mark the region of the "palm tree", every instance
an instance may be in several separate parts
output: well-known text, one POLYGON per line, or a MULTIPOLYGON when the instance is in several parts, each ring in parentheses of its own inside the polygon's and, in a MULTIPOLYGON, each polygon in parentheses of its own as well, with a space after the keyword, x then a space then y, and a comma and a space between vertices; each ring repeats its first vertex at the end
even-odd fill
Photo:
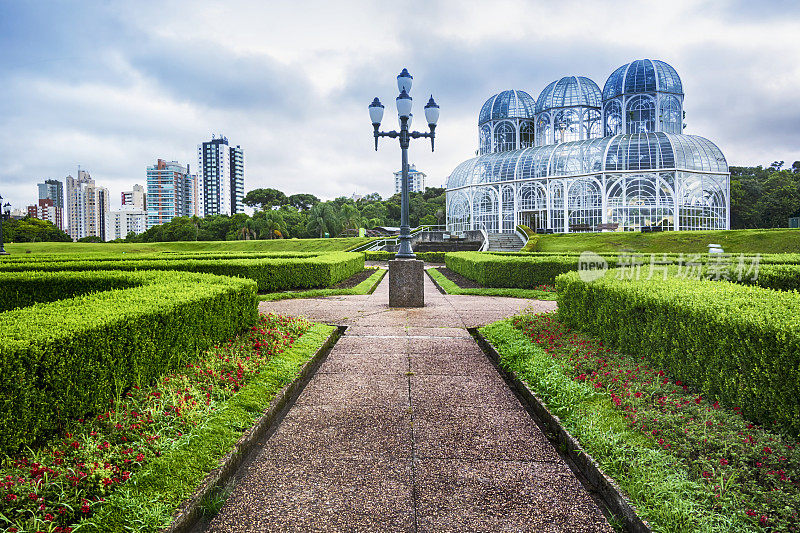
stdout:
POLYGON ((307 225, 307 231, 312 232, 319 233, 320 238, 324 237, 327 232, 330 235, 336 235, 340 226, 339 214, 335 205, 330 202, 326 202, 317 204, 311 208, 307 225))
POLYGON ((278 212, 273 210, 266 213, 266 214, 261 225, 262 229, 261 236, 270 239, 287 237, 287 227, 282 215, 278 212))
POLYGON ((363 225, 363 218, 357 208, 353 204, 347 203, 341 207, 340 214, 340 219, 345 229, 357 229, 363 225))

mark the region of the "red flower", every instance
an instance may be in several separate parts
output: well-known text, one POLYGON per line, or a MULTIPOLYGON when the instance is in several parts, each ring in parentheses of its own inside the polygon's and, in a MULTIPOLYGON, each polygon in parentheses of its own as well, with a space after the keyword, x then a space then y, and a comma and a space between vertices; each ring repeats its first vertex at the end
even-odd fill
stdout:
POLYGON ((712 474, 710 472, 706 471, 705 470, 702 474, 702 477, 705 478, 710 478, 712 474))
POLYGON ((729 461, 727 459, 723 458, 721 459, 720 460, 720 465, 725 466, 729 464, 729 461))

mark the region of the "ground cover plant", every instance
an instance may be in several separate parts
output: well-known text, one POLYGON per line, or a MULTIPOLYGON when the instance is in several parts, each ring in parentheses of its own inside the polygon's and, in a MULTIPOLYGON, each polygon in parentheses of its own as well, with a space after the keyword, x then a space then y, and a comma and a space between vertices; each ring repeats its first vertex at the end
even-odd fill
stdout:
POLYGON ((330 326, 313 326, 305 320, 266 314, 244 334, 214 347, 180 369, 163 374, 152 384, 131 387, 93 415, 72 420, 63 432, 40 447, 30 448, 3 458, 0 464, 0 524, 6 532, 46 531, 60 533, 72 531, 152 531, 165 525, 176 506, 191 493, 205 474, 216 466, 218 460, 269 403, 279 389, 292 380, 301 366, 332 331, 330 326))
POLYGON ((654 276, 650 280, 644 270, 640 279, 621 279, 613 269, 596 281, 585 281, 576 273, 564 274, 557 279, 559 317, 567 325, 596 335, 610 346, 649 355, 656 364, 669 369, 683 381, 693 384, 704 396, 714 397, 727 406, 740 406, 747 418, 766 423, 777 423, 794 434, 800 433, 800 324, 800 294, 794 291, 781 291, 720 280, 654 276))
POLYGON ((366 279, 354 286, 349 288, 336 288, 318 289, 295 291, 283 291, 259 295, 259 300, 264 301, 273 301, 285 299, 308 298, 314 298, 343 295, 363 295, 372 293, 383 278, 387 271, 386 269, 378 268, 370 269, 368 266, 366 270, 374 271, 366 279))
POLYGON ((0 273, 0 292, 8 298, 10 310, 0 313, 0 406, 0 453, 17 451, 21 446, 31 445, 62 428, 67 420, 104 409, 108 402, 132 385, 146 383, 170 369, 184 364, 200 351, 237 333, 257 320, 255 284, 251 280, 183 272, 99 272, 40 272, 0 273), (31 295, 64 298, 57 301, 31 304, 31 295), (31 292, 15 293, 16 286, 25 286, 31 292))
POLYGON ((530 289, 504 288, 491 288, 479 287, 463 288, 443 275, 438 269, 435 268, 425 269, 428 274, 437 285, 447 294, 464 295, 494 296, 524 298, 544 300, 556 300, 555 288, 551 285, 540 285, 530 289))
POLYGON ((727 408, 689 386, 666 369, 649 363, 645 357, 621 354, 609 348, 599 339, 576 332, 560 322, 554 313, 513 317, 480 330, 499 350, 502 365, 517 374, 541 398, 608 475, 615 479, 655 531, 695 532, 764 531, 797 531, 800 527, 800 451, 797 439, 746 420, 738 407, 727 408))

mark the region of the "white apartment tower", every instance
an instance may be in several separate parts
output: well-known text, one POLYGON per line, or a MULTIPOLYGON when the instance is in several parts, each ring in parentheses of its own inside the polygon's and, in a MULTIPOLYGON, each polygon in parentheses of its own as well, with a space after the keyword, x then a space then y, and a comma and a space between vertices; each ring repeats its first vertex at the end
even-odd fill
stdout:
MULTIPOLYGON (((425 182, 426 174, 417 170, 414 164, 410 164, 408 172, 409 188, 409 192, 424 192, 425 188, 425 182)), ((395 180, 395 194, 401 193, 402 183, 402 171, 394 172, 395 180)))
POLYGON ((223 215, 230 215, 244 212, 243 198, 244 194, 244 158, 243 151, 240 146, 230 147, 226 137, 212 135, 212 140, 198 145, 198 163, 199 167, 197 188, 198 212, 200 216, 223 215))

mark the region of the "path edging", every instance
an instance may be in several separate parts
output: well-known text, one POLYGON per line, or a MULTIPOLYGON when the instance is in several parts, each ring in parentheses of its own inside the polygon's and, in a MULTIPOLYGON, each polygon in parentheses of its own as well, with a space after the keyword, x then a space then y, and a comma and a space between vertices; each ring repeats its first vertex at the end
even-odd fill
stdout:
POLYGON ((635 508, 615 481, 605 474, 597 463, 582 447, 578 441, 563 427, 558 416, 552 414, 543 401, 519 378, 500 364, 500 356, 495 347, 479 332, 478 328, 467 328, 504 379, 523 402, 547 428, 546 436, 568 457, 603 501, 609 511, 622 521, 626 531, 633 533, 651 533, 652 531, 647 521, 640 517, 635 508))
POLYGON ((324 342, 301 368, 296 379, 278 391, 265 412, 239 439, 230 451, 222 458, 218 467, 210 472, 200 484, 191 497, 184 501, 173 514, 172 521, 168 527, 161 530, 162 533, 188 533, 200 519, 200 504, 203 499, 210 495, 215 488, 225 486, 235 475, 237 470, 254 446, 271 428, 287 404, 296 398, 311 378, 327 354, 347 327, 337 325, 324 342))

